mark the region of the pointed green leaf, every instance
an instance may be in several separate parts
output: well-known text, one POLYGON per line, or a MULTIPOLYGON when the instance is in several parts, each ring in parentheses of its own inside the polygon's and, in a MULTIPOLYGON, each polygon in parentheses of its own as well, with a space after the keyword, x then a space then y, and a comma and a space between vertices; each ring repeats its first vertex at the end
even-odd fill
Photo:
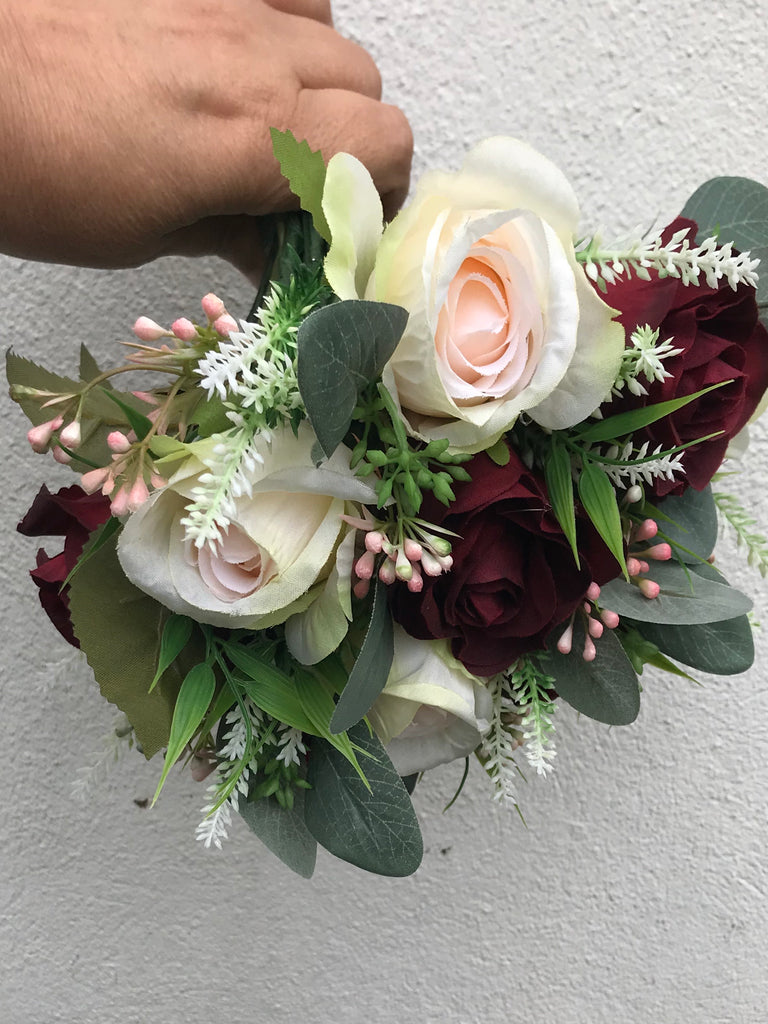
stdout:
POLYGON ((765 323, 768 300, 768 277, 764 270, 768 262, 768 188, 758 182, 742 177, 723 176, 712 179, 701 185, 685 204, 682 215, 696 221, 699 229, 696 240, 699 244, 707 237, 716 236, 721 244, 731 241, 738 250, 750 252, 752 257, 762 260, 757 289, 757 300, 763 310, 762 318, 765 323))
POLYGON ((330 722, 330 731, 335 734, 348 730, 366 715, 385 686, 392 663, 394 651, 393 627, 388 605, 385 585, 376 579, 370 620, 363 644, 345 687, 342 692, 330 722))
POLYGON ((396 305, 358 300, 350 300, 331 304, 317 310, 304 320, 299 329, 297 339, 297 373, 300 392, 309 418, 318 440, 326 456, 330 457, 349 429, 354 408, 364 387, 378 378, 400 340, 408 318, 407 311, 396 305))
POLYGON ((216 682, 212 667, 206 663, 200 663, 192 668, 186 675, 181 687, 176 701, 165 758, 164 767, 152 803, 156 802, 170 771, 198 730, 205 716, 214 694, 216 682))
POLYGON ((294 685, 305 712, 313 724, 313 733, 330 743, 341 753, 354 768, 366 787, 368 786, 365 773, 360 766, 352 743, 346 732, 335 734, 330 731, 330 724, 335 708, 333 697, 320 680, 308 672, 302 672, 298 666, 294 678, 294 685))
POLYGON ((270 131, 274 155, 280 165, 281 172, 288 181, 290 189, 299 199, 301 208, 311 214, 314 228, 324 240, 331 243, 331 232, 321 205, 326 174, 326 166, 321 152, 312 150, 306 140, 299 142, 290 130, 282 131, 271 127, 270 131))
POLYGON ((585 462, 578 481, 579 496, 585 511, 603 540, 622 568, 623 572, 627 575, 621 519, 615 491, 607 475, 592 463, 585 462))
POLYGON ((69 597, 73 628, 104 697, 122 710, 131 722, 144 755, 150 759, 168 740, 173 709, 181 681, 181 675, 177 666, 172 666, 152 693, 147 692, 157 664, 164 621, 168 614, 166 609, 128 581, 116 556, 116 539, 114 535, 82 567, 72 580, 69 597))
POLYGON ((546 659, 542 659, 542 670, 554 678, 554 687, 559 695, 578 711, 598 721, 611 725, 628 725, 636 719, 640 705, 640 689, 637 676, 620 642, 612 631, 606 630, 596 644, 596 658, 590 662, 584 660, 582 656, 585 640, 583 619, 577 616, 574 626, 572 651, 565 656, 556 649, 557 638, 564 628, 559 626, 548 642, 549 650, 546 659))
POLYGON ((313 741, 309 757, 308 780, 312 787, 305 795, 305 823, 317 841, 334 855, 365 870, 386 876, 401 877, 411 874, 419 867, 423 854, 423 844, 418 822, 406 789, 378 739, 369 733, 365 723, 359 723, 349 732, 353 742, 371 755, 365 762, 370 791, 365 786, 347 760, 325 740, 313 741))
MULTIPOLYGON (((82 381, 89 381, 100 375, 100 369, 94 358, 84 343, 81 343, 80 350, 79 375, 82 381)), ((112 386, 108 381, 104 381, 101 386, 108 389, 112 386)))
POLYGON ((504 437, 502 437, 485 451, 486 455, 498 466, 503 467, 509 463, 511 455, 510 449, 504 437))
POLYGON ((215 433, 223 432, 232 428, 232 423, 227 417, 227 410, 219 394, 215 394, 198 402, 190 416, 190 422, 197 424, 200 437, 208 437, 215 433))
POLYGON ((267 848, 297 874, 304 878, 310 878, 314 871, 317 852, 317 842, 304 823, 304 791, 298 788, 294 793, 294 805, 292 809, 283 808, 272 798, 251 801, 239 800, 238 811, 248 826, 267 848))
POLYGON ((577 544, 574 496, 570 457, 565 447, 555 441, 547 456, 545 466, 545 478, 552 509, 563 531, 571 546, 577 567, 581 568, 577 544))
POLYGON ((19 404, 27 417, 36 426, 53 418, 57 413, 56 406, 41 410, 39 401, 25 395, 24 390, 28 388, 57 393, 78 393, 82 385, 77 381, 52 373, 41 366, 8 350, 6 354, 6 374, 10 389, 10 397, 19 404))
POLYGON ((657 623, 643 623, 639 626, 644 636, 670 657, 695 669, 718 675, 734 675, 747 671, 754 663, 754 644, 752 628, 746 614, 735 618, 715 622, 682 626, 657 623))
POLYGON ((152 429, 153 427, 152 421, 146 416, 123 400, 116 394, 110 391, 104 391, 109 397, 124 413, 131 427, 139 440, 143 440, 152 429))
POLYGON ((611 581, 602 587, 599 602, 601 606, 640 622, 653 622, 663 624, 688 625, 726 620, 745 614, 752 608, 752 601, 745 595, 723 583, 703 578, 694 566, 687 571, 675 562, 655 562, 647 576, 662 587, 659 596, 653 599, 645 598, 637 587, 620 579, 611 581))
POLYGON ((94 531, 93 531, 80 556, 65 580, 61 587, 62 590, 71 583, 72 578, 89 559, 120 530, 122 525, 120 521, 111 515, 110 518, 94 531))
POLYGON ((149 692, 152 692, 164 673, 181 653, 189 641, 192 633, 193 623, 191 619, 186 616, 178 614, 172 614, 166 621, 163 631, 156 672, 149 688, 149 692))
POLYGON ((582 430, 577 431, 574 435, 580 441, 590 443, 615 440, 647 426, 669 415, 713 390, 733 382, 729 380, 716 383, 689 395, 618 414, 590 424, 582 430))
POLYGON ((244 675, 236 680, 257 706, 274 718, 308 734, 316 734, 314 725, 307 715, 299 698, 293 680, 265 658, 235 642, 226 645, 226 655, 244 675))

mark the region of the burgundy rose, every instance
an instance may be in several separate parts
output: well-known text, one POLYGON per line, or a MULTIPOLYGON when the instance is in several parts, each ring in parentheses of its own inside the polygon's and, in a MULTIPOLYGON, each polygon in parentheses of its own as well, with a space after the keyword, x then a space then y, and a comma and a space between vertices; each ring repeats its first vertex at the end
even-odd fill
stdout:
POLYGON ((62 488, 54 495, 43 485, 17 529, 22 534, 33 537, 50 536, 61 536, 65 538, 64 551, 50 558, 42 547, 37 553, 37 568, 29 572, 38 587, 41 605, 63 637, 76 648, 80 646, 73 632, 69 611, 68 587, 62 590, 61 586, 76 563, 92 531, 110 517, 110 500, 100 494, 87 495, 78 485, 62 488))
MULTIPOLYGON (((734 291, 725 280, 718 287, 684 285, 673 277, 643 281, 634 276, 628 280, 619 278, 609 289, 606 300, 620 311, 620 320, 629 336, 637 327, 647 324, 660 331, 660 342, 672 337, 674 348, 683 349, 680 355, 663 360, 663 366, 673 375, 662 382, 649 383, 641 379, 649 394, 640 398, 627 393, 604 408, 606 415, 691 394, 718 382, 733 381, 686 405, 675 413, 634 434, 635 442, 649 441, 651 450, 659 444, 668 449, 720 431, 717 437, 686 449, 682 461, 686 476, 670 480, 656 479, 652 490, 659 497, 671 492, 680 493, 688 486, 703 490, 721 464, 730 440, 747 424, 768 385, 768 332, 759 322, 754 288, 743 283, 734 291)), ((665 241, 676 231, 688 226, 690 239, 696 236, 696 223, 679 217, 662 233, 665 241)))
POLYGON ((421 516, 460 535, 453 542, 453 570, 436 578, 425 577, 423 590, 416 595, 403 586, 390 587, 394 618, 415 638, 451 638, 453 655, 475 674, 485 677, 508 668, 520 655, 542 648, 550 629, 567 619, 582 601, 591 582, 603 583, 619 574, 619 566, 587 520, 577 525, 582 568, 578 569, 568 543, 550 509, 544 482, 512 452, 508 465, 499 468, 486 454, 476 455, 467 466, 472 482, 455 485, 456 500, 448 509, 431 499, 426 500, 421 516))

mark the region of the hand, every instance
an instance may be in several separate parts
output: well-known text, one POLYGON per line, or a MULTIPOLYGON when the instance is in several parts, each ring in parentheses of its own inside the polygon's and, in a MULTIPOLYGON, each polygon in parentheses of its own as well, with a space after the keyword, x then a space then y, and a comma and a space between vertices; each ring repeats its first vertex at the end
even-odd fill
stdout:
POLYGON ((407 193, 412 147, 411 131, 401 110, 380 102, 381 81, 370 55, 332 29, 329 0, 73 0, 0 0, 0 173, 5 201, 0 212, 0 251, 27 258, 100 267, 132 266, 168 254, 220 254, 251 274, 261 262, 257 217, 296 206, 272 154, 269 127, 289 128, 328 158, 341 149, 355 155, 367 166, 392 213, 407 193))

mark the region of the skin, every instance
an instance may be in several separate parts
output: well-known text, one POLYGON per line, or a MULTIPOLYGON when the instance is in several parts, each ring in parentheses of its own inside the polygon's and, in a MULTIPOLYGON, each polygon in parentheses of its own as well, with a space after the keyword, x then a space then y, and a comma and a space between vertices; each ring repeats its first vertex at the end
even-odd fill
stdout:
POLYGON ((381 77, 369 54, 334 31, 328 0, 0 0, 0 176, 6 201, 0 204, 0 251, 24 258, 97 267, 130 267, 167 254, 219 254, 253 277, 260 265, 259 217, 296 206, 272 154, 269 127, 289 128, 328 158, 338 151, 349 151, 367 165, 392 215, 408 191, 413 135, 401 110, 381 102, 381 77))

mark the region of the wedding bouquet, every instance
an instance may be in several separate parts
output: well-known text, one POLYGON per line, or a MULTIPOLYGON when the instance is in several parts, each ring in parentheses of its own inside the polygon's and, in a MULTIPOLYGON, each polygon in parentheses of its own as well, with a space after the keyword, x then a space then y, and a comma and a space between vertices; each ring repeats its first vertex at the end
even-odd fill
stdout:
POLYGON ((557 167, 522 142, 494 137, 474 148, 458 173, 428 173, 403 211, 385 226, 380 199, 364 166, 343 152, 327 162, 287 132, 274 132, 274 151, 304 212, 275 220, 268 269, 250 317, 238 323, 213 293, 203 298, 203 322, 180 318, 167 329, 141 316, 124 363, 103 371, 83 346, 78 373, 67 379, 9 352, 7 370, 12 395, 32 422, 29 443, 79 473, 79 484, 38 494, 18 529, 29 536, 63 535, 64 551, 52 559, 41 549, 33 575, 45 610, 68 642, 82 649, 104 696, 124 713, 115 734, 150 758, 165 750, 155 801, 174 765, 185 764, 209 786, 197 835, 206 847, 222 845, 235 811, 270 849, 301 875, 312 875, 318 843, 340 858, 381 875, 408 875, 420 865, 423 844, 409 795, 421 773, 443 762, 478 760, 497 799, 515 806, 521 766, 551 772, 558 700, 601 722, 623 726, 636 719, 646 664, 689 679, 689 672, 742 673, 754 658, 749 598, 728 585, 713 557, 719 519, 731 524, 761 573, 768 569, 768 547, 734 497, 710 487, 725 458, 739 454, 768 387, 767 288, 758 283, 756 252, 768 245, 768 189, 742 178, 715 178, 694 193, 679 218, 659 233, 608 246, 597 234, 579 237, 579 211, 572 188, 557 167))

